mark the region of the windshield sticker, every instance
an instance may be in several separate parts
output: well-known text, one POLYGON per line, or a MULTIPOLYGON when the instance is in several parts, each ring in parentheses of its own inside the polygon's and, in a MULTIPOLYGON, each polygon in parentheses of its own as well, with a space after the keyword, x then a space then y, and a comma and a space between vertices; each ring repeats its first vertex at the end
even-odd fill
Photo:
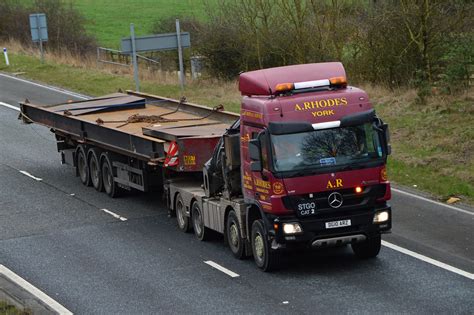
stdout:
POLYGON ((319 160, 320 164, 321 165, 325 166, 326 165, 335 165, 336 163, 336 159, 333 157, 329 157, 331 158, 323 158, 319 160))

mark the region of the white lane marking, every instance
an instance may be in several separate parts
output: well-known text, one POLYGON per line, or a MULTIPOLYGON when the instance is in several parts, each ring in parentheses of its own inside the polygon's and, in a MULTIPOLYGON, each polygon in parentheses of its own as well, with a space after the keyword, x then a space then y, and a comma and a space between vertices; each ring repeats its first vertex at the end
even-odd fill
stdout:
POLYGON ((127 221, 128 219, 117 214, 111 211, 104 208, 100 210, 122 221, 127 221))
POLYGON ((448 204, 446 204, 436 201, 411 193, 399 189, 393 188, 391 188, 392 190, 398 193, 413 197, 425 201, 441 206, 443 206, 456 211, 471 215, 474 215, 474 212, 455 207, 448 204))
POLYGON ((4 276, 9 279, 40 300, 50 308, 59 314, 66 315, 73 314, 73 313, 57 302, 40 290, 12 271, 6 267, 0 264, 0 274, 4 276))
POLYGON ((446 270, 460 275, 468 278, 469 279, 474 280, 474 274, 452 266, 447 264, 428 257, 409 250, 391 243, 382 240, 382 245, 389 248, 402 253, 418 259, 446 270))
POLYGON ((33 179, 37 181, 42 181, 42 178, 36 177, 31 174, 30 173, 25 171, 19 170, 20 173, 33 179))
POLYGON ((22 79, 17 77, 4 74, 5 73, 0 73, 0 76, 6 77, 15 80, 30 84, 36 86, 43 88, 60 93, 68 95, 82 99, 89 99, 90 97, 85 96, 78 93, 73 92, 63 89, 47 85, 45 85, 33 82, 28 80, 22 79))
POLYGON ((228 275, 233 278, 239 277, 240 275, 218 264, 212 261, 205 261, 203 262, 218 270, 228 275))
POLYGON ((20 111, 20 108, 3 102, 0 102, 0 105, 14 110, 19 111, 20 111))

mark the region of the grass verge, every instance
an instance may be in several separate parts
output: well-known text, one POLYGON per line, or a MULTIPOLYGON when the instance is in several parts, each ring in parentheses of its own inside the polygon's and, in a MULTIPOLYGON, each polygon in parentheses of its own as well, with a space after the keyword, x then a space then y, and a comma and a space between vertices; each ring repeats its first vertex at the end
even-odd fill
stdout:
MULTIPOLYGON (((393 182, 423 190, 433 194, 443 202, 453 195, 465 202, 474 204, 474 101, 473 88, 464 95, 455 97, 438 95, 431 97, 425 105, 418 104, 416 92, 410 89, 390 91, 381 87, 361 86, 367 91, 379 114, 391 127, 393 154, 389 161, 389 176, 393 182)), ((117 74, 115 70, 99 69, 91 63, 82 65, 77 62, 73 65, 63 64, 72 62, 51 57, 45 64, 41 64, 37 58, 25 53, 13 53, 10 58, 12 63, 9 68, 0 62, 0 70, 8 72, 23 72, 24 77, 95 96, 114 92, 118 89, 135 89, 131 75, 126 73, 117 74)), ((209 106, 223 104, 227 110, 239 112, 240 96, 235 82, 223 82, 211 80, 203 80, 189 83, 184 93, 189 101, 209 106)), ((182 94, 175 78, 157 75, 142 78, 141 89, 145 92, 178 99, 182 94)))
POLYGON ((25 310, 19 309, 12 305, 4 301, 0 301, 0 315, 29 315, 33 313, 28 310, 25 310))

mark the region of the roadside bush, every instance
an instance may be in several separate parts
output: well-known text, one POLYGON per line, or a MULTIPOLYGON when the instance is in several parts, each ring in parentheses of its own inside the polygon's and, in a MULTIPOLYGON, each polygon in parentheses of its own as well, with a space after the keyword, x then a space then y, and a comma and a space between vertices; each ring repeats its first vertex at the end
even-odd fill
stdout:
POLYGON ((462 38, 472 38, 474 5, 471 1, 460 0, 446 1, 433 0, 367 1, 346 0, 332 1, 308 0, 243 0, 239 1, 221 0, 208 13, 206 21, 193 27, 193 49, 206 57, 211 71, 218 77, 234 78, 239 72, 269 67, 301 63, 331 61, 343 61, 351 81, 367 81, 395 88, 404 86, 420 88, 421 99, 430 93, 432 87, 442 85, 450 94, 469 87, 468 79, 472 74, 472 43, 462 38))
POLYGON ((31 36, 29 26, 29 14, 34 13, 45 13, 47 18, 48 30, 48 41, 44 43, 46 48, 59 52, 66 50, 73 54, 84 55, 96 48, 96 42, 94 38, 86 33, 84 26, 85 18, 69 3, 59 0, 36 0, 30 4, 26 4, 13 0, 2 0, 0 3, 0 12, 2 12, 2 17, 0 20, 0 39, 14 39, 19 41, 25 45, 32 45, 31 36))

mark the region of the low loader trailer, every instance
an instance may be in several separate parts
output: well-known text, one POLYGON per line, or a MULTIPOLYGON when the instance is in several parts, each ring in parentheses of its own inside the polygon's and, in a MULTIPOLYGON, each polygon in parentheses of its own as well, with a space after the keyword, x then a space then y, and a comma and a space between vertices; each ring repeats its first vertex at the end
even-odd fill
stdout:
POLYGON ((331 62, 278 67, 242 73, 239 78, 239 89, 243 97, 239 114, 224 111, 221 105, 211 108, 189 103, 183 97, 180 101, 137 92, 117 93, 88 100, 43 106, 22 102, 20 117, 24 123, 36 123, 48 127, 55 135, 62 162, 73 166, 82 183, 115 198, 124 190, 157 191, 162 193, 171 216, 175 216, 179 229, 185 232, 193 231, 199 240, 205 240, 215 233, 221 233, 234 256, 239 259, 252 256, 257 266, 265 271, 277 268, 281 254, 296 248, 313 249, 350 244, 356 256, 367 259, 377 256, 381 245, 381 234, 391 231, 390 183, 387 178, 386 163, 390 150, 388 126, 377 116, 367 95, 363 90, 348 86, 345 71, 341 63, 331 62))

